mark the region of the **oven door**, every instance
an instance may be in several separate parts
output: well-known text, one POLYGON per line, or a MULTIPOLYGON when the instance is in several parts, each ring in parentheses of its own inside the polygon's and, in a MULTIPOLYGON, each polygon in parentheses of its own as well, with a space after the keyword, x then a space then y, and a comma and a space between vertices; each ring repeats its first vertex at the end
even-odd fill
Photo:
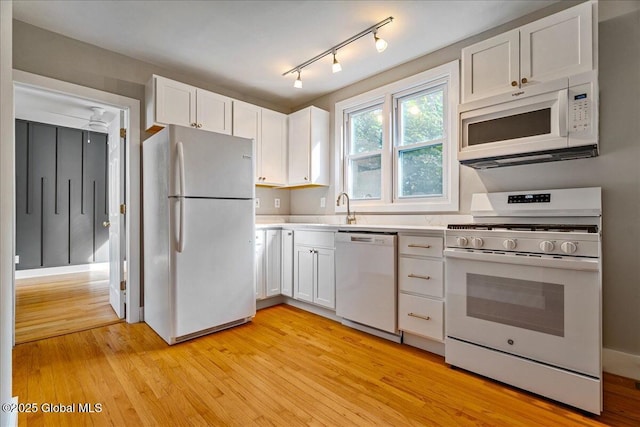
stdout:
POLYGON ((534 95, 522 94, 523 98, 467 110, 473 107, 462 107, 460 111, 461 141, 459 153, 459 161, 481 159, 565 148, 568 146, 567 112, 568 89, 564 88, 534 95))
POLYGON ((448 339, 456 339, 530 359, 550 365, 596 377, 600 376, 600 349, 601 345, 600 312, 600 286, 599 259, 538 257, 514 254, 500 254, 449 248, 445 250, 446 262, 446 332, 448 339))

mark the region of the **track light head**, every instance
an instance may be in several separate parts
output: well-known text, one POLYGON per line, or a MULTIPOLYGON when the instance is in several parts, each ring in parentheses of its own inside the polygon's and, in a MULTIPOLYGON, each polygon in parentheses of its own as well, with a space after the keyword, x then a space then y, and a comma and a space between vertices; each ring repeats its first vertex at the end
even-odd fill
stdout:
POLYGON ((341 65, 338 61, 336 57, 336 53, 334 50, 333 55, 333 62, 332 69, 333 73, 336 73, 341 71, 342 70, 341 65))
POLYGON ((387 48, 388 44, 384 39, 378 37, 377 35, 377 31, 374 31, 373 34, 377 51, 380 53, 384 51, 387 48))
POLYGON ((299 70, 297 70, 298 75, 294 83, 294 88, 302 88, 301 71, 299 70))

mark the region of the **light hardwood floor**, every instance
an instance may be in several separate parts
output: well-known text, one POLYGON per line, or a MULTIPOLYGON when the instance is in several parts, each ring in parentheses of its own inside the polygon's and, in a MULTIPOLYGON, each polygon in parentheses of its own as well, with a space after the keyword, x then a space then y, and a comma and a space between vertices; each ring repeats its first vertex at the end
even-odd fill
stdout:
POLYGON ((23 343, 111 324, 120 320, 109 304, 109 294, 108 271, 96 271, 41 277, 20 279, 16 280, 16 317, 15 332, 16 343, 23 343))
POLYGON ((283 304, 260 311, 252 323, 169 347, 145 324, 119 324, 16 346, 14 350, 14 393, 22 403, 101 403, 102 413, 77 413, 51 413, 19 414, 19 426, 62 425, 168 426, 193 425, 310 425, 349 426, 353 425, 428 426, 480 425, 491 426, 561 426, 640 425, 640 390, 635 389, 632 381, 608 375, 605 382, 605 412, 601 417, 588 416, 576 410, 458 369, 448 368, 441 357, 403 345, 392 343, 345 327, 335 322, 283 304))

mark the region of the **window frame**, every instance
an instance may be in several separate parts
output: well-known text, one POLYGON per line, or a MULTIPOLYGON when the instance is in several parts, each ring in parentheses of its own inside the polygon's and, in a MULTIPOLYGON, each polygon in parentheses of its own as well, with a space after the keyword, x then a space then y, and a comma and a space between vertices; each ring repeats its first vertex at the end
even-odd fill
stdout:
MULTIPOLYGON (((415 75, 336 103, 335 107, 334 170, 335 196, 347 190, 348 172, 346 158, 348 140, 345 133, 347 129, 346 114, 365 109, 383 100, 383 141, 381 171, 382 178, 381 189, 381 199, 360 199, 351 201, 352 210, 365 213, 457 212, 459 208, 459 164, 457 159, 458 147, 458 131, 457 108, 459 101, 459 61, 455 60, 415 75), (397 150, 395 144, 398 130, 395 121, 396 99, 423 91, 428 88, 437 86, 446 83, 444 107, 445 123, 445 143, 443 143, 443 196, 397 198, 397 183, 398 179, 397 150)), ((341 205, 335 208, 336 213, 345 213, 347 208, 341 205)), ((429 146, 435 142, 430 141, 429 146)))

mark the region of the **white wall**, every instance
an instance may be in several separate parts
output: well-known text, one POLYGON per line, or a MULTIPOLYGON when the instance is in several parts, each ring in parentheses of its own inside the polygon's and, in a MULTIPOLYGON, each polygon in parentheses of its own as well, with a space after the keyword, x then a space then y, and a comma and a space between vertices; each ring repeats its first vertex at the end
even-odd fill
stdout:
MULTIPOLYGON (((3 202, 0 206, 0 404, 11 402, 12 392, 12 356, 13 334, 13 243, 14 223, 13 202, 14 196, 13 179, 0 179, 0 198, 3 202)), ((14 177, 13 145, 14 132, 13 115, 12 47, 12 1, 0 1, 0 177, 14 177)), ((11 424, 11 414, 0 410, 0 425, 7 426, 11 424)))

